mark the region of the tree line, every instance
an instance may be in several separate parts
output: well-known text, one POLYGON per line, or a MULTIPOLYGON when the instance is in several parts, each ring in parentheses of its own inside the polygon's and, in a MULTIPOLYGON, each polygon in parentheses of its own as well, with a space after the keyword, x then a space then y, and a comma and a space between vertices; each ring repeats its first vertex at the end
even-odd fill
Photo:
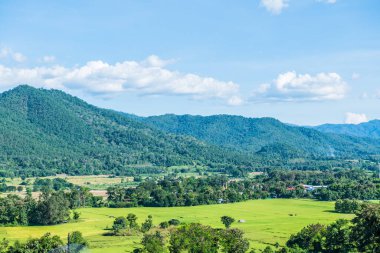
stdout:
POLYGON ((78 253, 82 251, 90 245, 84 237, 83 239, 82 233, 78 231, 74 231, 68 235, 66 244, 59 236, 48 233, 39 238, 31 238, 24 242, 17 241, 11 246, 9 242, 6 238, 0 241, 0 253, 43 253, 47 252, 62 253, 78 253))
POLYGON ((66 192, 62 190, 58 191, 52 191, 48 189, 43 190, 38 200, 34 199, 29 191, 25 198, 22 198, 16 195, 10 194, 0 199, 0 225, 52 225, 67 222, 70 218, 71 210, 81 207, 87 206, 91 206, 95 207, 104 205, 102 198, 93 196, 88 190, 87 188, 79 187, 73 187, 70 191, 66 192))
POLYGON ((210 176, 206 178, 197 178, 191 177, 187 178, 170 176, 160 180, 147 180, 141 183, 135 188, 128 188, 117 186, 107 188, 108 196, 108 206, 113 207, 154 206, 160 207, 179 206, 191 206, 196 205, 229 203, 243 201, 250 199, 281 198, 311 198, 319 200, 357 199, 366 200, 380 198, 380 182, 375 178, 373 174, 365 170, 355 169, 351 170, 304 171, 274 170, 270 170, 256 177, 236 180, 223 176, 210 176), (313 187, 307 189, 304 185, 312 185, 313 187))

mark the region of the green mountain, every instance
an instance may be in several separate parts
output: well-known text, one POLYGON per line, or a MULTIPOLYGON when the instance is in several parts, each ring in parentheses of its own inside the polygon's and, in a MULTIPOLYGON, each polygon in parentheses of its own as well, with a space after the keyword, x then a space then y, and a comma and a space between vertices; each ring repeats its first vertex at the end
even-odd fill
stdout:
POLYGON ((249 163, 248 157, 241 154, 207 144, 192 137, 175 135, 158 130, 124 115, 118 112, 98 108, 61 91, 53 90, 37 89, 24 85, 0 94, 0 175, 8 175, 12 171, 17 174, 38 175, 57 173, 83 174, 110 173, 123 173, 127 171, 148 168, 152 166, 165 166, 190 164, 211 165, 225 164, 236 165, 249 163))
POLYGON ((353 124, 326 124, 315 127, 313 128, 322 132, 331 133, 342 134, 359 137, 373 138, 378 139, 380 138, 380 120, 373 120, 368 122, 355 125, 353 124))
POLYGON ((211 144, 266 156, 273 154, 279 154, 282 158, 309 157, 317 158, 326 157, 360 157, 372 154, 378 154, 380 150, 380 143, 374 140, 321 132, 313 129, 288 125, 272 118, 247 118, 240 116, 223 115, 207 116, 198 116, 184 115, 180 116, 168 114, 169 115, 156 116, 141 118, 142 121, 169 133, 191 136, 211 144))

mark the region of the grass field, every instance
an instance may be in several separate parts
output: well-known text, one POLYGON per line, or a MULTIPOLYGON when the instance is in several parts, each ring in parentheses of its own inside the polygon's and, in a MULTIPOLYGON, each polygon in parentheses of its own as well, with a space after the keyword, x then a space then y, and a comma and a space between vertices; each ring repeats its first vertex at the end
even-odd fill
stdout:
POLYGON ((80 221, 76 223, 69 223, 60 225, 40 227, 41 226, 29 227, 0 227, 0 238, 5 237, 12 241, 17 239, 24 240, 30 237, 40 236, 47 232, 51 232, 65 238, 70 231, 80 230, 89 241, 91 246, 91 252, 97 253, 102 252, 112 253, 121 252, 129 252, 140 243, 140 237, 136 236, 128 237, 121 237, 103 236, 106 226, 111 227, 114 217, 121 216, 125 216, 129 213, 134 213, 139 217, 138 222, 143 222, 149 214, 153 215, 154 224, 173 218, 179 219, 183 222, 198 222, 216 227, 222 227, 220 220, 221 216, 226 215, 233 216, 236 220, 245 219, 246 223, 235 223, 231 226, 242 229, 245 233, 250 242, 251 247, 262 248, 269 244, 273 244, 277 242, 283 245, 291 234, 297 232, 306 225, 319 222, 326 224, 330 223, 339 218, 351 218, 352 215, 339 214, 333 212, 333 202, 320 202, 311 200, 295 199, 274 199, 270 200, 255 200, 239 203, 218 205, 187 207, 157 208, 122 208, 118 209, 102 208, 88 208, 80 209, 81 215, 80 221))

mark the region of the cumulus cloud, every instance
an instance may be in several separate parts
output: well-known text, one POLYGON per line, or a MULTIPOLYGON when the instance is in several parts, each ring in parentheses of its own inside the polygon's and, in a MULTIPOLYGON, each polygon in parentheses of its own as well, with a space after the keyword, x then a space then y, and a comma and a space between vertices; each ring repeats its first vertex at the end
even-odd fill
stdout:
POLYGON ((345 123, 348 124, 358 124, 366 122, 368 122, 368 119, 366 115, 364 114, 360 114, 349 112, 345 114, 347 115, 346 116, 345 123))
POLYGON ((288 7, 288 0, 261 0, 261 5, 267 9, 267 10, 273 14, 277 15, 281 13, 284 8, 288 7))
POLYGON ((172 71, 164 67, 171 62, 162 60, 156 56, 151 56, 142 62, 132 61, 127 61, 111 64, 101 61, 90 61, 83 65, 70 68, 58 65, 47 67, 21 68, 8 67, 0 65, 0 84, 17 85, 23 83, 50 88, 54 88, 66 90, 81 90, 93 94, 108 96, 121 93, 132 92, 143 95, 181 95, 190 97, 194 99, 219 99, 224 101, 230 105, 238 105, 243 102, 239 94, 239 85, 233 82, 227 82, 218 80, 211 77, 204 77, 190 73, 181 73, 176 71, 172 71))
POLYGON ((310 101, 333 100, 343 99, 347 91, 347 86, 344 80, 336 73, 320 73, 314 76, 307 74, 298 74, 294 71, 281 74, 274 80, 270 83, 262 84, 254 93, 253 100, 257 100, 284 101, 310 101))
POLYGON ((26 59, 26 57, 22 54, 18 52, 14 52, 12 49, 3 47, 3 48, 0 49, 0 58, 6 59, 10 59, 17 62, 24 62, 26 59))

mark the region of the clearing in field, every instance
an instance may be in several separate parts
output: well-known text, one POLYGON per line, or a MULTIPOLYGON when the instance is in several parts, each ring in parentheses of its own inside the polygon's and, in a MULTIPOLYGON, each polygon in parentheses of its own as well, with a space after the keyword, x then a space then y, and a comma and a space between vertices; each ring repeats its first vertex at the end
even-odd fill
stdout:
POLYGON ((229 204, 187 207, 153 208, 121 208, 117 209, 105 208, 84 208, 79 210, 81 217, 78 222, 52 226, 14 227, 0 227, 0 238, 5 237, 12 241, 18 240, 24 240, 30 237, 37 237, 47 232, 51 232, 65 238, 69 232, 80 230, 89 241, 91 246, 91 252, 105 252, 110 253, 129 252, 139 244, 140 240, 139 236, 124 237, 104 236, 106 226, 111 228, 114 217, 125 216, 129 213, 135 213, 139 218, 137 223, 142 223, 149 214, 153 215, 154 224, 157 225, 161 222, 174 218, 186 223, 197 222, 215 227, 223 227, 219 217, 226 215, 233 217, 237 220, 242 219, 245 223, 235 223, 231 226, 242 229, 249 240, 251 247, 262 248, 269 244, 273 245, 277 242, 283 245, 291 234, 297 232, 306 225, 313 223, 318 223, 328 224, 340 218, 350 219, 352 215, 334 213, 334 203, 300 199, 273 199, 269 200, 253 200, 245 202, 229 204))

